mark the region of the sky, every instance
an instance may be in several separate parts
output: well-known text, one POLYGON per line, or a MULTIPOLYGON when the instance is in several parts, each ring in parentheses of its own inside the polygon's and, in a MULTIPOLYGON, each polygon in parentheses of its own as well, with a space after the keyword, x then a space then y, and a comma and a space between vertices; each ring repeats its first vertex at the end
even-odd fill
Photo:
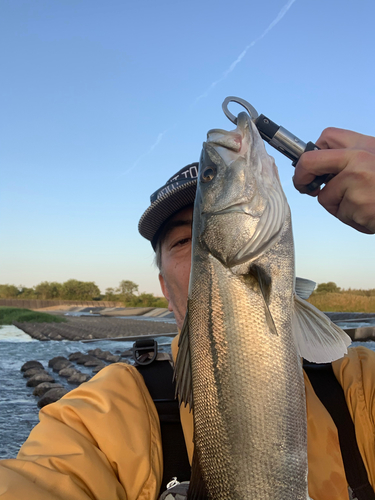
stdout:
MULTIPOLYGON (((130 279, 139 285, 139 291, 161 295, 151 245, 138 234, 138 220, 149 205, 149 196, 180 168, 198 159, 209 128, 234 129, 220 107, 228 94, 244 98, 259 111, 307 142, 316 141, 323 129, 331 125, 375 136, 375 67, 373 63, 375 3, 371 0, 348 2, 336 0, 283 0, 226 2, 222 0, 159 1, 81 0, 2 0, 0 4, 0 107, 0 282, 31 287, 43 281, 64 281, 71 279, 95 282, 102 291, 130 279)), ((375 288, 375 236, 361 234, 330 216, 313 198, 297 193, 292 184, 293 168, 289 160, 270 148, 278 166, 282 183, 292 211, 297 275, 320 283, 334 280, 342 288, 375 288)))

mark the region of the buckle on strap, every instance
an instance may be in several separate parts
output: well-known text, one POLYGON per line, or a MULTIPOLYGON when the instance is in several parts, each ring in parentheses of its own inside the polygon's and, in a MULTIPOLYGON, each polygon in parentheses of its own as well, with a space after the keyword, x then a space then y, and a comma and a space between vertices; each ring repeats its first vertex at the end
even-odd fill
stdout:
POLYGON ((148 365, 152 363, 156 359, 158 352, 158 346, 157 342, 153 339, 140 339, 135 341, 132 349, 133 357, 136 363, 140 365, 148 365))

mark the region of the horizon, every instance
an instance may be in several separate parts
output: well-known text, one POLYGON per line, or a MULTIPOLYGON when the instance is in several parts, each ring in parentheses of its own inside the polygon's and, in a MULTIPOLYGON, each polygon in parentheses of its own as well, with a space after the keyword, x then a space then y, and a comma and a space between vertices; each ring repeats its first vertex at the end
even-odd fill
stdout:
MULTIPOLYGON (((329 280, 320 283, 316 283, 315 292, 318 285, 322 284, 333 283, 338 286, 340 290, 337 292, 323 292, 326 293, 334 293, 347 292, 351 290, 356 291, 370 291, 375 290, 375 286, 372 288, 368 288, 364 289, 360 288, 350 288, 341 287, 336 283, 331 280, 329 280)), ((0 287, 3 286, 14 286, 20 290, 20 291, 25 288, 30 289, 35 289, 39 285, 46 282, 44 281, 40 282, 35 285, 28 287, 21 285, 16 285, 13 283, 0 283, 0 287)), ((113 289, 113 295, 121 295, 117 287, 111 286, 106 289, 113 289)), ((105 289, 104 291, 99 287, 95 281, 88 280, 89 283, 92 283, 97 286, 100 290, 100 295, 105 296, 105 289)), ((138 296, 144 293, 153 293, 137 290, 131 293, 138 296)), ((57 282, 55 279, 47 283, 55 283, 63 285, 65 282, 57 282)), ((164 296, 160 290, 160 295, 152 294, 158 298, 163 298, 164 296)), ((70 278, 65 281, 76 280, 76 278, 70 278)), ((63 299, 55 298, 58 300, 69 300, 67 299, 63 299)), ((13 297, 9 297, 9 301, 13 299, 13 297)), ((55 299, 42 299, 45 300, 55 300, 55 299)), ((35 300, 28 298, 24 300, 35 300)), ((8 298, 4 298, 0 300, 5 300, 8 298)), ((138 285, 137 283, 134 284, 138 285)), ((299 276, 296 277, 299 278, 299 276)))

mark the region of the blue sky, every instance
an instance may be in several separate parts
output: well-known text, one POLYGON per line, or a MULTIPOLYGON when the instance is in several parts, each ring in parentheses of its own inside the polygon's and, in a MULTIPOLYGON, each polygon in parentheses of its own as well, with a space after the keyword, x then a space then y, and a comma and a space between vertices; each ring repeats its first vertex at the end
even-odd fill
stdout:
MULTIPOLYGON (((151 245, 137 233, 138 219, 149 205, 149 196, 181 167, 199 158, 202 143, 209 128, 234 128, 220 109, 226 95, 236 95, 249 101, 259 111, 305 140, 316 140, 325 126, 338 126, 375 136, 375 95, 374 91, 375 3, 371 0, 344 2, 336 0, 282 0, 225 2, 221 0, 198 2, 94 0, 2 0, 0 8, 1 77, 0 158, 1 174, 0 197, 0 283, 33 286, 42 281, 64 281, 71 278, 96 282, 102 291, 126 278, 139 284, 139 290, 160 294, 151 245)), ((358 233, 328 215, 316 200, 297 193, 291 183, 293 169, 289 160, 272 150, 293 215, 297 275, 320 282, 335 281, 340 287, 375 288, 375 237, 358 233)))

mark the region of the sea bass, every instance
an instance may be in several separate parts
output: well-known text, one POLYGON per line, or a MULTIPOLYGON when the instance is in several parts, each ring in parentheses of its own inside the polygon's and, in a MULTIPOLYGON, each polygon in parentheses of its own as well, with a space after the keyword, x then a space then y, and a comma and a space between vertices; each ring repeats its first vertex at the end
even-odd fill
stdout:
POLYGON ((188 310, 181 334, 176 369, 177 388, 181 401, 193 408, 195 446, 192 475, 188 499, 208 498, 216 500, 304 500, 309 499, 307 485, 307 434, 305 394, 301 355, 313 361, 325 362, 342 356, 351 340, 317 310, 297 297, 294 291, 294 251, 290 210, 281 186, 274 160, 266 152, 261 138, 247 113, 239 113, 237 120, 237 129, 229 132, 217 129, 209 131, 201 155, 192 229, 192 264, 189 287, 188 310))

